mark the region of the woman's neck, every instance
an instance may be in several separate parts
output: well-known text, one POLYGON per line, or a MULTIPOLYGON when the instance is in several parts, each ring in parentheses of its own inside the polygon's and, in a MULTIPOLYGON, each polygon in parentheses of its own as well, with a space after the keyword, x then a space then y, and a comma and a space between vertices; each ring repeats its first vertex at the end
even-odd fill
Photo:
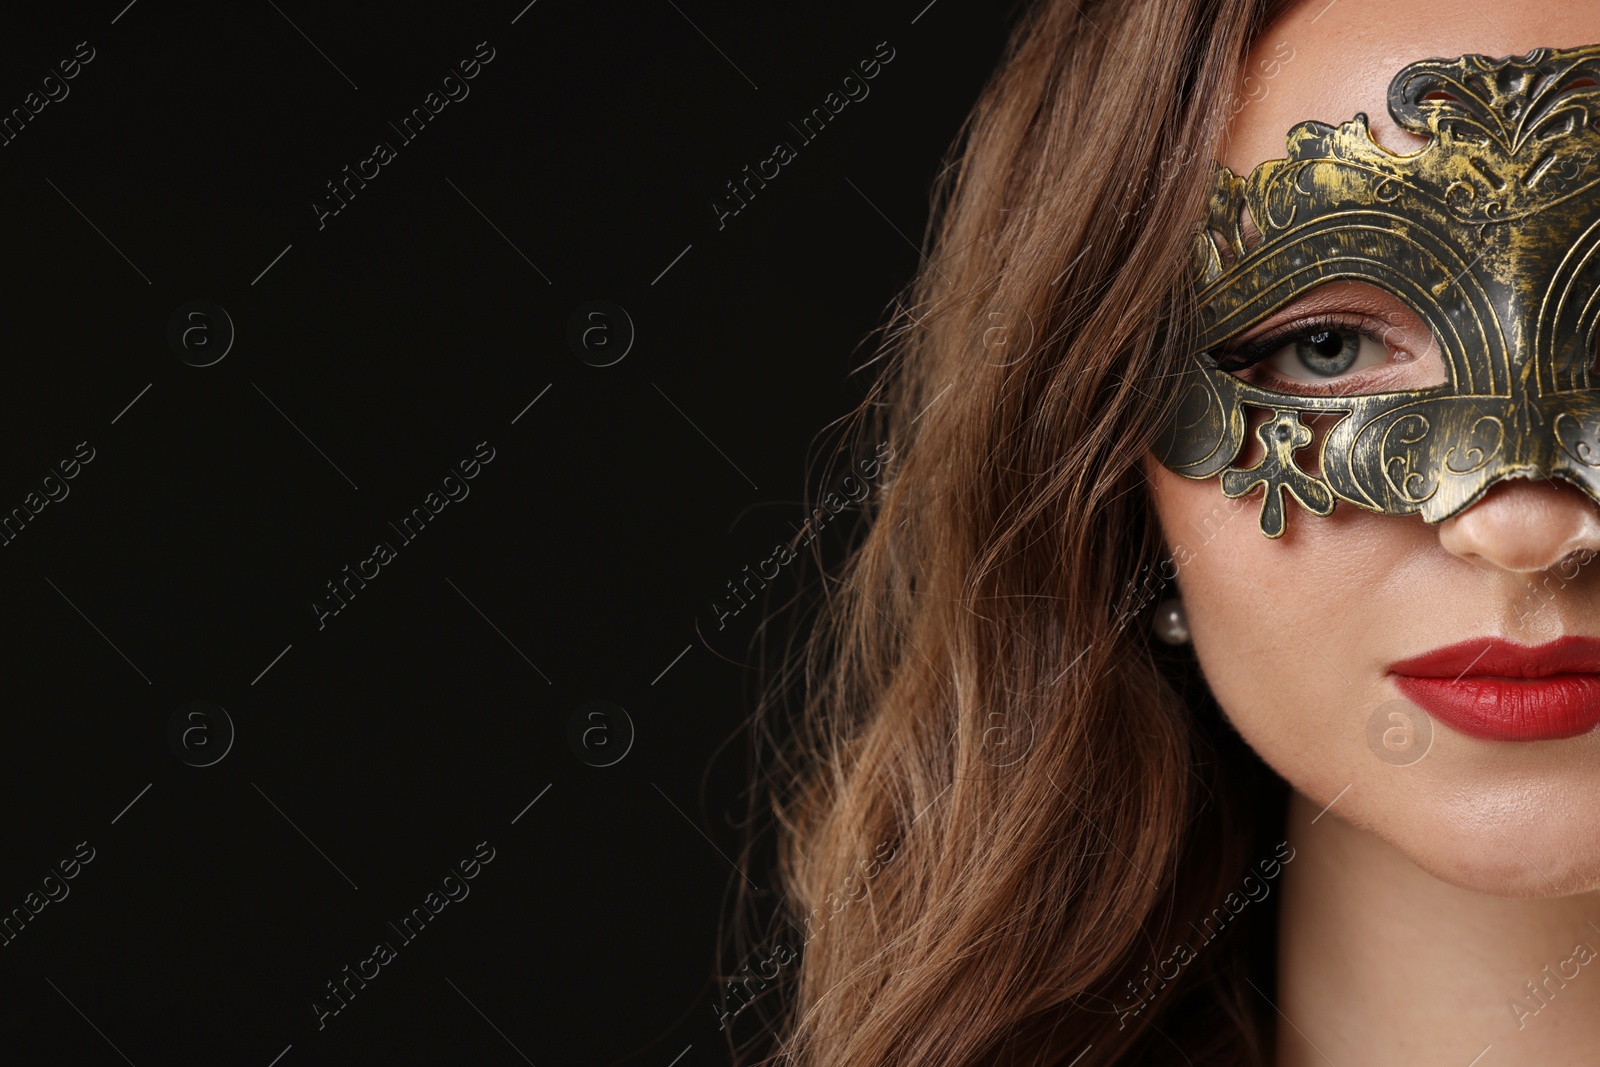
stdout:
POLYGON ((1276 1004, 1279 1022, 1278 1067, 1375 1067, 1379 1065, 1481 1067, 1531 1063, 1592 1063, 1600 1043, 1600 894, 1538 899, 1506 899, 1463 890, 1431 876, 1377 836, 1356 827, 1293 792, 1288 816, 1289 842, 1297 852, 1283 874, 1276 1004))

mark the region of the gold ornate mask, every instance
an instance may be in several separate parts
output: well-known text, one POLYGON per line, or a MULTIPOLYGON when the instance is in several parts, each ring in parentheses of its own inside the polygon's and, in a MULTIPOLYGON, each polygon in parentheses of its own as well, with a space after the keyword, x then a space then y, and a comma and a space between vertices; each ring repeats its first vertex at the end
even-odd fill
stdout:
POLYGON ((1219 165, 1207 218, 1194 242, 1199 349, 1183 372, 1181 400, 1155 451, 1174 472, 1199 480, 1220 474, 1223 494, 1236 498, 1264 485, 1260 527, 1269 538, 1283 535, 1287 492, 1312 514, 1328 515, 1340 499, 1369 510, 1438 522, 1460 513, 1502 479, 1564 478, 1600 501, 1600 385, 1594 364, 1600 283, 1600 45, 1497 60, 1478 55, 1413 63, 1392 79, 1388 109, 1400 127, 1431 140, 1413 155, 1396 154, 1372 142, 1364 113, 1337 127, 1305 121, 1288 133, 1287 158, 1262 163, 1244 180, 1219 165), (1411 391, 1342 395, 1292 395, 1250 384, 1221 368, 1215 355, 1240 335, 1318 285, 1351 279, 1377 286, 1407 304, 1432 331, 1445 367, 1445 383, 1411 391), (1245 442, 1248 407, 1269 413, 1256 432, 1265 454, 1253 467, 1234 466, 1245 442), (1295 458, 1314 438, 1301 416, 1320 414, 1332 422, 1309 474, 1295 458), (1243 222, 1246 209, 1262 239, 1248 248, 1243 222))

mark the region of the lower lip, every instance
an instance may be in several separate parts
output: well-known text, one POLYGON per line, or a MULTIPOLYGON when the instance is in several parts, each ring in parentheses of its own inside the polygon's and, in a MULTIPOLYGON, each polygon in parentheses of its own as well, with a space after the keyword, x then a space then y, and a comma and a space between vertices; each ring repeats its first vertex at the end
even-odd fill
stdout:
POLYGON ((1568 738, 1583 734, 1600 725, 1600 673, 1568 673, 1535 678, 1472 676, 1451 679, 1394 675, 1395 684, 1406 698, 1456 731, 1481 739, 1500 741, 1532 741, 1568 738))

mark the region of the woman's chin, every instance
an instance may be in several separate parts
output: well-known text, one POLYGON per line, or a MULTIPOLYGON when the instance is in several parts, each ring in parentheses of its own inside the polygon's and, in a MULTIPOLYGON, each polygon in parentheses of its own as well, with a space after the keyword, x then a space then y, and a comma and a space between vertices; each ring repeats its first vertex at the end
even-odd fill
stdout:
MULTIPOLYGON (((1579 783, 1558 772, 1542 778, 1474 781, 1436 770, 1431 777, 1414 779, 1399 790, 1370 782, 1365 797, 1358 797, 1359 783, 1338 806, 1338 814, 1350 825, 1371 835, 1413 866, 1440 881, 1470 892, 1508 898, 1552 898, 1600 891, 1600 820, 1593 815, 1600 807, 1600 773, 1589 772, 1579 783)), ((1302 826, 1300 834, 1316 833, 1318 826, 1302 826)))

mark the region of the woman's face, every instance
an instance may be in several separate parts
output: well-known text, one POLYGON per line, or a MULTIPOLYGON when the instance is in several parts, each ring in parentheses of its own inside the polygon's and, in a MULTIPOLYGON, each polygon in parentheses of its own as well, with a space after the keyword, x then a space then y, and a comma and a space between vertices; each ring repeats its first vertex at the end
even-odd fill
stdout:
MULTIPOLYGON (((1366 512, 1344 502, 1323 518, 1290 503, 1286 534, 1272 541, 1257 526, 1260 490, 1239 501, 1223 497, 1217 479, 1186 480, 1147 456, 1145 464, 1200 665, 1225 714, 1260 755, 1313 804, 1375 834, 1436 876, 1461 886, 1504 895, 1549 895, 1600 889, 1600 729, 1559 737, 1600 717, 1600 657, 1579 647, 1577 665, 1494 645, 1543 646, 1571 636, 1600 640, 1600 543, 1600 508, 1572 486, 1554 481, 1503 481, 1474 506, 1441 524, 1366 512), (1465 642, 1482 643, 1484 667, 1471 664, 1473 644, 1429 667, 1395 663, 1465 642), (1537 684, 1507 680, 1529 666, 1566 675, 1537 684), (1405 676, 1454 674, 1459 659, 1462 675, 1409 682, 1405 676)), ((1304 119, 1336 125, 1364 111, 1379 145, 1411 153, 1426 142, 1394 126, 1385 98, 1393 74, 1415 60, 1478 53, 1496 57, 1600 43, 1600 5, 1463 0, 1401 5, 1383 0, 1312 0, 1298 5, 1263 33, 1249 60, 1252 77, 1221 160, 1238 175, 1285 154, 1285 133, 1304 119)), ((1305 320, 1333 323, 1319 342, 1290 342, 1246 373, 1257 383, 1288 392, 1352 388, 1362 392, 1422 387, 1445 380, 1428 328, 1398 300, 1355 282, 1316 289, 1247 336, 1305 320), (1349 362, 1336 381, 1321 374, 1349 362)))

